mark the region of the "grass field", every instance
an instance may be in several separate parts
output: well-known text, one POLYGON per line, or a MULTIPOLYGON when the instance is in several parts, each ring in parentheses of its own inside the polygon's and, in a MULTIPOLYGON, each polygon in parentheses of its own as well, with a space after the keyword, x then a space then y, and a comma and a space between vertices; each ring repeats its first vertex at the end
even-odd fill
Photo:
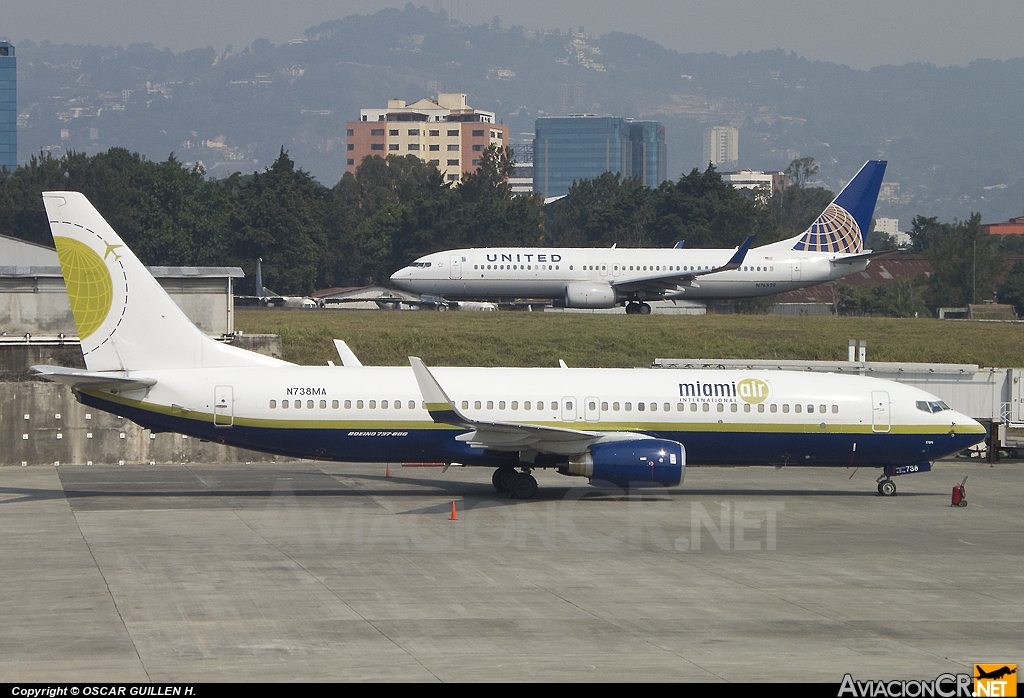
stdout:
POLYGON ((848 339, 866 340, 868 361, 963 363, 1005 367, 1024 366, 1024 324, 943 320, 839 317, 786 317, 766 315, 640 316, 509 312, 403 312, 398 311, 237 309, 236 331, 281 334, 286 361, 315 366, 338 359, 331 339, 344 339, 365 365, 406 365, 408 355, 421 356, 428 365, 501 366, 554 366, 560 358, 575 367, 630 367, 648 364, 656 358, 718 358, 846 360, 848 339))

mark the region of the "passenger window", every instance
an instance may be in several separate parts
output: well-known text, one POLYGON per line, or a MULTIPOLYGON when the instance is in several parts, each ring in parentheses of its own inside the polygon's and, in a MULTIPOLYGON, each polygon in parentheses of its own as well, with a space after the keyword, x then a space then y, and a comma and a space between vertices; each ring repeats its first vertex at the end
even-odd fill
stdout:
POLYGON ((617 402, 613 402, 612 405, 612 410, 617 412, 620 408, 620 404, 617 402))
POLYGON ((412 410, 415 409, 415 401, 413 400, 409 400, 408 403, 408 409, 412 410))
POLYGON ((746 413, 750 413, 751 411, 751 406, 749 403, 745 403, 744 406, 744 412, 746 413))
POLYGON ((364 406, 364 401, 362 400, 357 400, 356 404, 356 408, 361 410, 364 406))
POLYGON ((795 413, 801 413, 802 411, 802 406, 799 404, 795 404, 794 407, 795 413))
POLYGON ((839 410, 839 406, 834 404, 833 406, 832 404, 832 413, 834 414, 838 414, 839 410))
POLYGON ((493 408, 493 401, 487 401, 487 408, 488 410, 492 410, 493 408))
POLYGON ((518 402, 516 401, 512 401, 511 404, 511 409, 514 410, 518 410, 518 402))
POLYGON ((624 405, 624 410, 628 412, 632 410, 632 406, 631 402, 626 402, 624 405))
POLYGON ((530 410, 531 408, 531 402, 529 401, 524 401, 523 406, 525 411, 526 410, 530 410))
POLYGON ((376 407, 376 401, 371 399, 368 403, 369 410, 370 409, 375 409, 376 407))
POLYGON ((337 400, 333 400, 332 403, 332 409, 339 409, 339 401, 337 400))
POLYGON ((717 411, 720 412, 724 412, 724 404, 722 403, 718 403, 717 407, 717 411))
POLYGON ((677 403, 677 405, 676 407, 678 412, 680 412, 684 411, 684 404, 682 403, 677 403))
POLYGON ((498 405, 498 409, 500 410, 504 410, 506 405, 505 401, 499 401, 498 405))
POLYGON ((738 405, 734 403, 730 405, 730 411, 734 413, 738 411, 738 405))
POLYGON ((669 403, 664 403, 663 406, 663 410, 666 411, 666 412, 671 410, 671 407, 669 403))
POLYGON ((482 409, 482 405, 481 401, 474 401, 474 409, 478 410, 482 409))
POLYGON ((570 410, 574 409, 573 402, 571 401, 567 401, 566 404, 566 409, 570 410))
POLYGON ((289 401, 287 400, 282 400, 282 401, 281 405, 282 409, 287 409, 289 406, 289 401))
POLYGON ((819 405, 819 411, 821 414, 825 414, 827 410, 826 409, 826 405, 819 405))
POLYGON ((690 406, 690 411, 692 412, 696 412, 698 408, 696 403, 691 403, 690 406))
POLYGON ((272 409, 276 409, 277 405, 276 400, 270 400, 269 403, 269 407, 272 409))
POLYGON ((777 413, 778 409, 777 405, 775 404, 771 404, 770 408, 770 412, 773 413, 777 413))
POLYGON ((589 410, 593 411, 597 409, 597 403, 592 401, 591 401, 588 406, 589 410))
POLYGON ((650 410, 653 411, 657 411, 657 403, 652 403, 654 402, 650 403, 650 410))
POLYGON ((640 411, 645 411, 646 407, 645 403, 641 402, 637 404, 637 410, 640 411))
POLYGON ((764 413, 765 409, 765 408, 764 404, 759 404, 758 407, 758 412, 760 413, 764 413))
POLYGON ((319 405, 320 409, 326 409, 327 407, 327 401, 325 400, 321 400, 319 405))
POLYGON ((461 403, 461 408, 464 409, 468 409, 469 405, 468 401, 464 400, 461 403))
POLYGON ((783 413, 789 413, 790 409, 789 405, 787 404, 783 404, 782 409, 783 413))
POLYGON ((604 411, 608 411, 610 405, 606 402, 602 402, 601 405, 601 410, 604 411))
MULTIPOLYGON (((558 403, 552 400, 551 405, 551 410, 557 410, 558 408, 558 403)), ((570 410, 571 409, 571 405, 569 405, 570 410)))
POLYGON ((394 400, 393 403, 393 408, 396 409, 401 409, 401 401, 399 400, 394 400))
POLYGON ((705 412, 709 412, 710 410, 710 404, 706 403, 704 403, 703 406, 703 411, 705 412))
POLYGON ((351 400, 345 400, 344 404, 344 408, 347 409, 351 409, 352 405, 352 404, 351 400))
POLYGON ((382 400, 381 403, 381 409, 388 409, 389 404, 388 400, 382 400))

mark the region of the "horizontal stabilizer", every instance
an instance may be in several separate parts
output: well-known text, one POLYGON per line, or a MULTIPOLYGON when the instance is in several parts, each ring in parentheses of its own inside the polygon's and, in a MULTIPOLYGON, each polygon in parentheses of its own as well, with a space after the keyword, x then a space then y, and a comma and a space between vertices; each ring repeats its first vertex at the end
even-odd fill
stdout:
POLYGON ((31 367, 34 371, 47 380, 67 385, 76 389, 87 389, 129 391, 147 389, 157 383, 156 379, 137 379, 97 372, 92 372, 58 366, 39 365, 31 367))

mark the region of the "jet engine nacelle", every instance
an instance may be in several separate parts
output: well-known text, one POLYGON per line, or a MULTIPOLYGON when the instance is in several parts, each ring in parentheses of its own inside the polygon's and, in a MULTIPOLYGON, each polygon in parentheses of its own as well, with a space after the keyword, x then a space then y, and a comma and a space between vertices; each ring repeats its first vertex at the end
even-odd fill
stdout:
POLYGON ((616 304, 616 296, 612 287, 607 283, 579 282, 566 285, 565 292, 565 308, 577 308, 598 309, 613 308, 616 304))
POLYGON ((623 487, 677 486, 682 480, 685 463, 685 450, 682 444, 671 440, 655 439, 638 439, 594 444, 580 457, 570 460, 568 474, 588 477, 593 481, 604 481, 623 487))

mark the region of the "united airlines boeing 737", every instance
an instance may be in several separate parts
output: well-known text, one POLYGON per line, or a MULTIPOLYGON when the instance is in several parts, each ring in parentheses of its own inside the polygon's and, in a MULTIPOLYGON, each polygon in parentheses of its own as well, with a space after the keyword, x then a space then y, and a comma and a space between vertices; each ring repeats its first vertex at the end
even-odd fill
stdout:
POLYGON ((392 285, 413 293, 454 300, 516 298, 549 299, 562 306, 572 308, 610 308, 624 304, 627 313, 650 314, 649 300, 689 300, 734 299, 770 295, 831 281, 865 269, 873 255, 864 247, 887 162, 870 160, 803 234, 786 240, 747 250, 705 249, 533 248, 480 248, 449 250, 421 257, 391 276, 392 285))
POLYGON ((879 493, 894 494, 892 476, 930 469, 929 462, 969 447, 985 437, 983 426, 915 387, 865 377, 764 371, 531 368, 430 368, 413 356, 406 367, 363 367, 343 343, 338 344, 343 366, 300 366, 232 347, 206 337, 192 324, 84 196, 75 192, 46 192, 43 198, 88 369, 34 366, 44 378, 72 386, 79 402, 129 418, 152 431, 173 431, 225 444, 296 457, 363 462, 442 462, 494 468, 494 488, 518 498, 532 497, 538 486, 531 472, 540 467, 621 486, 679 485, 687 461, 710 465, 780 464, 880 467, 879 493))

